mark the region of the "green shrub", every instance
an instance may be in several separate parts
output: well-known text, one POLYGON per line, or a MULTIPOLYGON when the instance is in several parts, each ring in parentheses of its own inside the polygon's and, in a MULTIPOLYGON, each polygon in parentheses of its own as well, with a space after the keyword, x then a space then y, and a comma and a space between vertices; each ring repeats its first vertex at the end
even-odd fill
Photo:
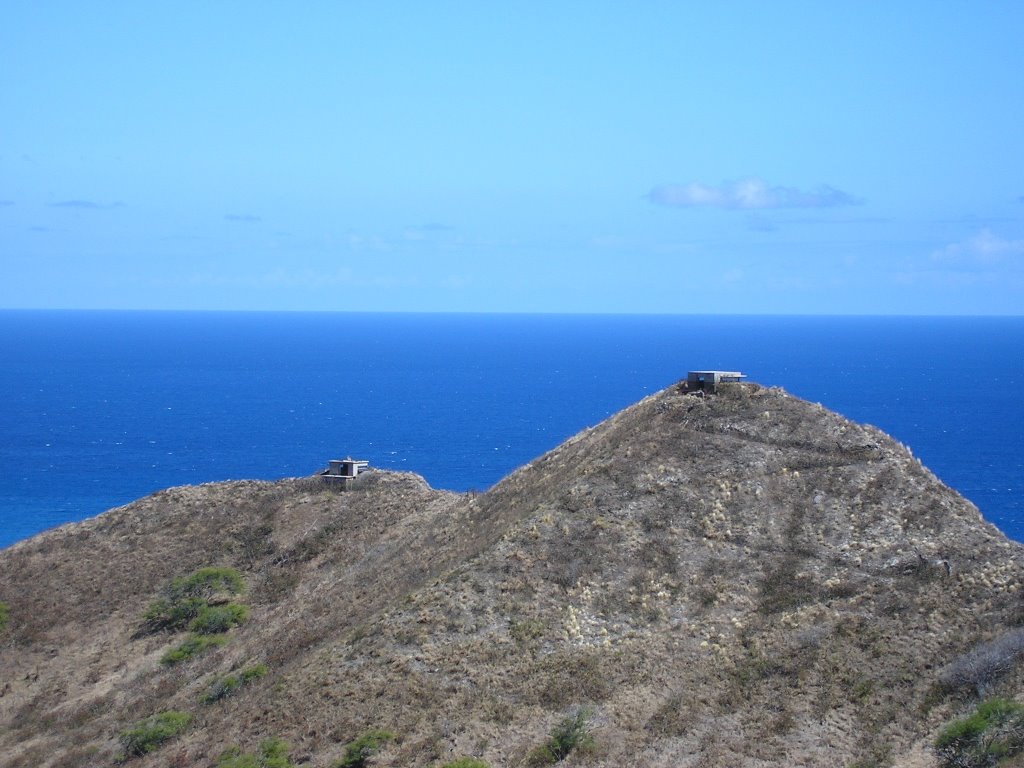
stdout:
POLYGON ((584 750, 593 746, 593 739, 590 732, 590 711, 585 708, 580 708, 574 714, 567 717, 558 723, 552 731, 549 739, 545 744, 534 749, 527 758, 528 766, 542 766, 554 764, 564 759, 573 751, 577 749, 584 750))
POLYGON ((490 768, 486 762, 475 758, 467 757, 463 757, 444 764, 439 768, 490 768))
POLYGON ((941 764, 949 768, 984 768, 997 765, 1002 760, 1024 751, 1024 704, 1001 698, 992 698, 980 703, 974 713, 967 717, 952 722, 941 731, 935 743, 935 749, 941 764))
POLYGON ((517 643, 522 644, 541 638, 544 632, 544 624, 537 620, 526 619, 522 620, 510 619, 509 624, 509 631, 511 636, 517 643))
MULTIPOLYGON (((162 595, 148 606, 143 616, 146 629, 151 632, 166 630, 172 631, 184 629, 199 618, 204 612, 227 606, 211 606, 210 601, 215 595, 224 594, 236 595, 244 590, 243 578, 232 568, 208 567, 200 569, 188 576, 175 579, 164 589, 162 595)), ((231 613, 222 611, 210 617, 210 620, 229 618, 231 613)), ((236 609, 244 607, 228 603, 236 609)))
POLYGON ((211 683, 207 690, 200 698, 201 702, 207 704, 211 704, 216 702, 233 694, 241 686, 241 682, 238 676, 234 675, 227 675, 216 679, 211 683))
POLYGON ((2 632, 6 627, 9 621, 9 610, 7 605, 0 601, 0 632, 2 632))
POLYGON ((340 761, 334 764, 333 768, 365 768, 368 759, 378 752, 383 745, 396 737, 393 733, 382 730, 372 730, 363 734, 347 745, 344 755, 340 761))
POLYGON ((189 635, 181 645, 166 652, 160 659, 161 665, 170 666, 191 659, 207 651, 211 648, 222 645, 228 641, 224 635, 189 635))
POLYGON ((144 621, 152 631, 163 630, 176 630, 184 628, 207 604, 205 600, 198 598, 183 598, 179 599, 159 598, 148 606, 143 615, 144 621))
POLYGON ((220 634, 244 622, 248 617, 248 608, 242 604, 228 603, 223 605, 209 606, 203 606, 188 625, 189 630, 195 633, 205 635, 220 634))
POLYGON ((282 740, 272 737, 263 741, 260 748, 261 752, 260 759, 260 764, 262 768, 291 768, 290 755, 290 746, 282 740))
POLYGON ((119 736, 119 740, 127 756, 139 756, 149 753, 185 730, 191 721, 191 717, 188 713, 177 711, 167 711, 152 716, 121 732, 119 736))
POLYGON ((219 755, 214 768, 259 768, 256 756, 251 754, 243 754, 238 746, 230 746, 219 755))
POLYGON ((289 758, 290 746, 281 739, 271 737, 261 742, 259 755, 242 753, 239 747, 235 746, 230 747, 220 754, 214 768, 294 768, 289 758))
POLYGON ((263 677, 267 674, 268 670, 267 666, 264 664, 258 664, 242 670, 240 674, 241 680, 244 685, 256 679, 263 677))
POLYGON ((259 664, 242 670, 238 675, 231 674, 215 679, 210 685, 207 690, 200 698, 203 703, 212 704, 235 693, 238 689, 267 674, 267 665, 259 664))
POLYGON ((215 594, 222 592, 234 595, 244 591, 244 581, 239 573, 234 569, 226 567, 206 567, 198 570, 187 577, 179 578, 172 581, 169 592, 175 597, 196 597, 207 599, 215 594))

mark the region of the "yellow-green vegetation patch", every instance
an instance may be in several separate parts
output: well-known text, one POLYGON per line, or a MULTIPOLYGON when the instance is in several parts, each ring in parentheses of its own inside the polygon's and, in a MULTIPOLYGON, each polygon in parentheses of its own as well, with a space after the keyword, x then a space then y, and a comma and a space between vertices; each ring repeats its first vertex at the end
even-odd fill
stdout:
POLYGON ((263 664, 258 664, 241 670, 236 674, 230 674, 219 677, 212 681, 200 699, 203 703, 210 704, 232 695, 241 688, 266 675, 268 670, 267 666, 263 664))
POLYGON ((143 616, 143 632, 191 630, 200 634, 216 634, 240 623, 247 618, 248 610, 245 606, 231 602, 227 599, 244 591, 244 581, 238 572, 231 568, 221 567, 206 567, 198 570, 188 576, 175 579, 163 589, 160 597, 148 606, 143 616))
POLYGON ((214 647, 221 646, 227 642, 227 637, 223 635, 189 635, 180 645, 166 652, 160 659, 160 663, 166 666, 171 666, 191 659, 204 653, 214 647))
POLYGON ((262 742, 258 753, 243 753, 239 747, 235 746, 230 747, 220 754, 214 768, 292 768, 293 764, 290 759, 290 745, 280 739, 272 737, 262 742))
POLYGON ((244 622, 248 617, 249 612, 247 606, 233 603, 222 605, 208 605, 201 607, 196 615, 188 625, 188 630, 201 635, 210 635, 222 633, 244 622))
POLYGON ((249 608, 230 599, 244 590, 244 581, 238 572, 231 568, 221 567, 204 567, 187 576, 174 579, 162 591, 161 595, 148 606, 143 616, 142 634, 161 631, 172 632, 187 630, 191 632, 181 644, 165 653, 160 662, 168 666, 186 661, 226 642, 226 631, 246 621, 249 615, 249 608))
POLYGON ((590 709, 580 708, 554 726, 548 741, 531 751, 527 759, 527 765, 535 768, 554 764, 563 760, 576 750, 584 751, 593 747, 594 741, 591 734, 590 709))
POLYGON ((2 632, 6 627, 9 621, 9 610, 6 604, 0 601, 0 632, 2 632))
POLYGON ((333 764, 332 768, 365 768, 370 758, 374 755, 387 743, 395 739, 395 734, 384 730, 372 730, 363 734, 348 744, 341 760, 333 764))
POLYGON ((542 637, 545 629, 545 625, 541 621, 533 619, 509 619, 509 632, 511 637, 519 644, 526 644, 542 637))
POLYGON ((132 727, 121 732, 119 736, 119 740, 126 756, 140 756, 151 752, 181 733, 187 728, 191 721, 191 716, 185 712, 171 710, 159 713, 137 723, 132 727))
POLYGON ((970 716, 952 722, 943 729, 936 740, 935 749, 941 765, 947 768, 982 768, 1002 764, 1003 760, 1024 752, 1024 705, 1018 702, 1001 698, 993 698, 981 702, 970 716))
POLYGON ((463 757, 444 764, 438 768, 490 768, 488 764, 485 761, 470 757, 463 757))

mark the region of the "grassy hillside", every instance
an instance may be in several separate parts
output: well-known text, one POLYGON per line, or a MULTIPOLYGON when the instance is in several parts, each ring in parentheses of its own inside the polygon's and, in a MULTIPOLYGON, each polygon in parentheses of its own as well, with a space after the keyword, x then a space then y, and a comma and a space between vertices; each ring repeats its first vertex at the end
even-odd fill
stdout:
POLYGON ((0 766, 180 765, 441 766, 464 757, 503 765, 686 766, 926 766, 936 764, 932 745, 942 726, 988 698, 1020 691, 1022 553, 889 437, 775 390, 744 383, 703 399, 674 387, 647 398, 515 472, 484 495, 460 495, 430 489, 417 475, 368 472, 347 492, 336 492, 314 479, 216 484, 167 490, 80 524, 65 526, 0 552, 0 597, 7 623, 0 630, 0 766))

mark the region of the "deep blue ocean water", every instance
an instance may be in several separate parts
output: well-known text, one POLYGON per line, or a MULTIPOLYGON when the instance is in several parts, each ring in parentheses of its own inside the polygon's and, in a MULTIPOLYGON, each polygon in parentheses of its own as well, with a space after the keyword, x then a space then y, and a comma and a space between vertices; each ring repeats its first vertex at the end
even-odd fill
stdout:
POLYGON ((1024 541, 1024 318, 481 315, 0 311, 0 547, 59 523, 82 519, 167 486, 228 479, 309 475, 344 455, 369 459, 374 466, 416 471, 438 488, 484 490, 517 466, 631 403, 684 377, 688 369, 740 369, 760 384, 773 385, 883 429, 907 445, 941 478, 979 506, 985 516, 1012 537, 1024 541))

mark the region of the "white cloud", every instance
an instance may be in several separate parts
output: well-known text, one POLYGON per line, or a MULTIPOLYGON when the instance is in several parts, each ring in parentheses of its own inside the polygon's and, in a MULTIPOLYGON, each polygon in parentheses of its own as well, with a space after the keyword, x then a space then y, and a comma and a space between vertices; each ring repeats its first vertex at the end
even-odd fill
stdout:
POLYGON ((439 285, 443 288, 455 290, 461 290, 471 286, 473 282, 471 278, 465 275, 457 274, 452 274, 440 280, 439 285))
POLYGON ((442 234, 454 232, 455 228, 449 225, 435 222, 425 224, 405 226, 403 234, 404 239, 408 241, 421 241, 430 239, 442 234))
POLYGON ((770 220, 762 216, 756 215, 749 215, 747 222, 747 230, 757 232, 772 232, 777 231, 778 227, 770 220))
POLYGON ((121 202, 105 203, 99 203, 91 200, 71 199, 51 203, 49 207, 62 208, 68 208, 86 210, 105 210, 123 207, 125 205, 121 202))
POLYGON ((932 254, 934 260, 944 262, 990 264, 1000 262, 1010 257, 1024 255, 1024 239, 1018 240, 1006 239, 995 234, 987 228, 981 230, 970 238, 959 242, 950 244, 932 254))
POLYGON ((722 278, 723 282, 731 284, 740 282, 744 279, 745 275, 744 271, 739 268, 731 268, 722 273, 722 278))
POLYGON ((663 185, 655 187, 646 197, 653 202, 672 207, 714 207, 728 209, 755 210, 790 208, 826 208, 861 204, 861 200, 834 187, 823 185, 807 191, 791 187, 773 186, 758 178, 747 178, 718 185, 709 185, 698 182, 692 182, 682 185, 663 185))

